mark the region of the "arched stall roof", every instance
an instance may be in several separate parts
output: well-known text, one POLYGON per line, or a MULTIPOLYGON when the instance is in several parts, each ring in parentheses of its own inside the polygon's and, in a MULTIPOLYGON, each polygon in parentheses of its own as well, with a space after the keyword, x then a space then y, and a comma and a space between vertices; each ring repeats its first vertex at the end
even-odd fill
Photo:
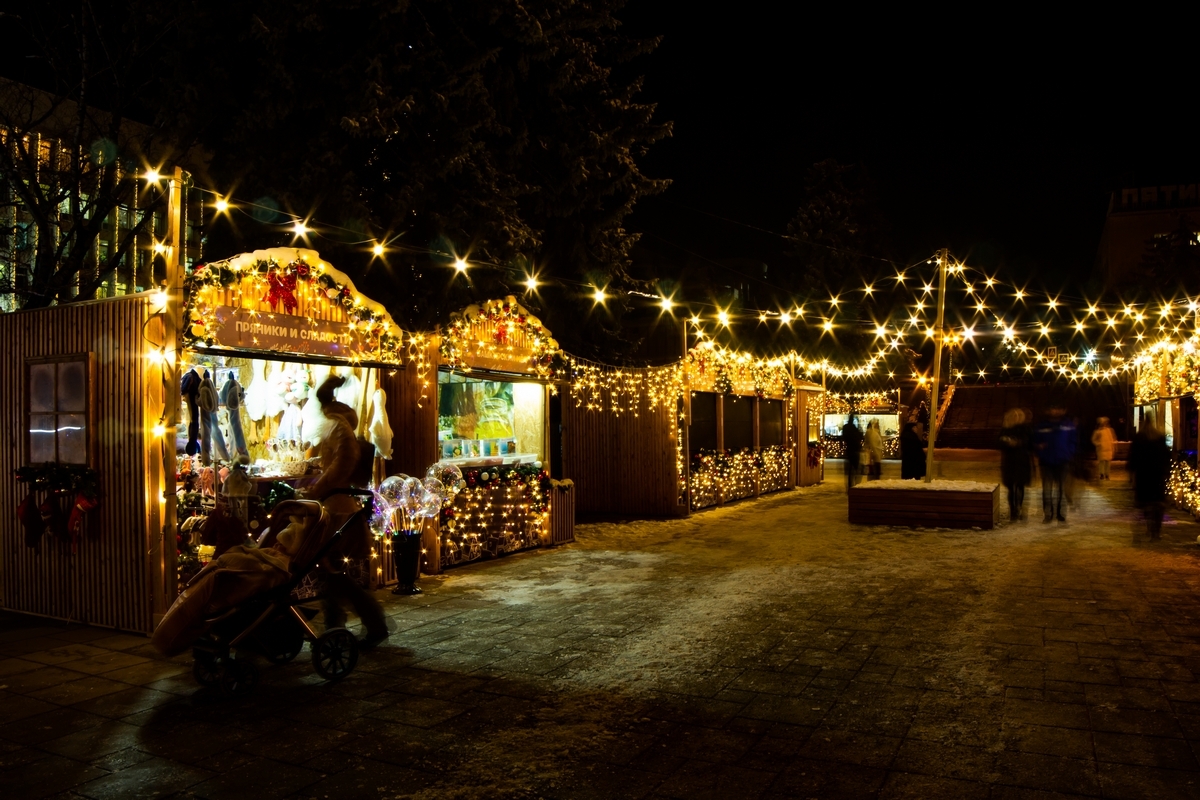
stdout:
POLYGON ((559 345, 539 319, 518 303, 513 295, 472 305, 451 315, 450 321, 442 335, 440 345, 440 362, 454 371, 469 372, 473 370, 523 374, 545 379, 553 378, 555 358, 560 355, 559 345))
POLYGON ((360 364, 399 365, 416 359, 415 353, 423 353, 427 336, 404 332, 382 305, 358 291, 349 277, 321 258, 317 251, 300 248, 273 248, 251 252, 190 268, 184 278, 184 314, 182 336, 184 345, 196 349, 290 354, 322 360, 360 364))

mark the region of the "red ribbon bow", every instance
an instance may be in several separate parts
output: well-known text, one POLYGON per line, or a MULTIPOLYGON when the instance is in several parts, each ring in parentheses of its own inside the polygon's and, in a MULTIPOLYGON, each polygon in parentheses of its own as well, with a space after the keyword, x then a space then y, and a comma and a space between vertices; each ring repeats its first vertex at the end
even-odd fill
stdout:
POLYGON ((269 303, 274 312, 281 301, 285 311, 290 314, 299 306, 294 293, 297 281, 294 274, 285 274, 281 276, 279 272, 270 272, 267 277, 269 287, 269 292, 263 299, 269 303))

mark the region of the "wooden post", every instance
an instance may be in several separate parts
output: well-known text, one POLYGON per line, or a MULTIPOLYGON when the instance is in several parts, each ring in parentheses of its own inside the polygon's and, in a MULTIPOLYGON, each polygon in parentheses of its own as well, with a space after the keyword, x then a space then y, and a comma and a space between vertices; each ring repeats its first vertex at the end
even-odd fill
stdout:
MULTIPOLYGON (((154 578, 154 611, 156 624, 177 597, 177 532, 176 463, 175 440, 181 399, 180 384, 180 368, 182 360, 183 269, 182 206, 184 202, 184 172, 177 166, 169 182, 165 246, 166 276, 166 302, 162 312, 165 348, 165 357, 162 365, 164 408, 163 423, 165 430, 162 440, 164 513, 161 538, 152 541, 152 547, 160 551, 152 558, 158 573, 154 578)), ((152 498, 156 504, 160 498, 152 498)))
POLYGON ((680 419, 679 409, 675 409, 677 423, 680 427, 679 433, 682 449, 682 474, 681 479, 684 484, 680 488, 680 495, 683 499, 681 515, 687 517, 690 513, 690 425, 691 421, 690 388, 687 371, 688 342, 687 335, 687 327, 688 321, 685 315, 680 317, 682 347, 680 367, 682 371, 682 393, 683 413, 680 419))
POLYGON ((935 444, 938 426, 938 395, 941 372, 941 362, 944 337, 944 322, 946 287, 948 263, 948 250, 944 249, 938 253, 939 275, 938 313, 935 331, 935 346, 934 371, 930 394, 931 403, 930 426, 928 444, 925 482, 931 482, 933 478, 935 444))

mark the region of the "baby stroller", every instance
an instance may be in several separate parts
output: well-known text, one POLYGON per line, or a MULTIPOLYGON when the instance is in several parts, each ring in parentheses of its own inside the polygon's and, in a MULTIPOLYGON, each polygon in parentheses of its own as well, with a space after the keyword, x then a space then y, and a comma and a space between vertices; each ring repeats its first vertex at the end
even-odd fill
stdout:
POLYGON ((313 572, 319 588, 321 571, 340 571, 345 564, 330 564, 326 558, 350 526, 370 517, 372 492, 345 488, 333 493, 360 498, 363 506, 334 531, 325 507, 313 500, 281 501, 272 511, 271 522, 257 549, 233 554, 234 568, 207 568, 193 578, 155 632, 155 646, 169 655, 193 648, 193 676, 202 686, 218 686, 231 693, 245 692, 257 682, 257 669, 246 655, 258 654, 277 664, 289 663, 302 651, 305 640, 312 642, 312 668, 326 680, 337 680, 351 673, 358 661, 358 641, 346 627, 329 628, 318 634, 309 623, 317 611, 308 606, 323 599, 322 594, 300 597, 297 590, 313 572), (252 557, 267 565, 242 569, 238 560, 252 557), (277 566, 289 557, 287 573, 277 566))

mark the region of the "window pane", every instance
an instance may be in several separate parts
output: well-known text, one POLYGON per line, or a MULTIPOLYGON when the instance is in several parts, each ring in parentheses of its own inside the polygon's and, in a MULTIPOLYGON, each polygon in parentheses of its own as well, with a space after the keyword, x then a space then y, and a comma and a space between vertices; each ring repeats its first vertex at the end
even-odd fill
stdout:
POLYGON ((52 415, 30 415, 30 462, 36 464, 56 461, 55 440, 56 417, 52 415))
POLYGON ((760 400, 759 412, 760 436, 759 446, 763 447, 780 445, 784 444, 784 402, 779 400, 765 400, 760 400))
POLYGON ((32 364, 30 368, 30 385, 29 389, 30 407, 31 412, 55 411, 55 364, 32 364))
POLYGON ((751 448, 755 447, 753 424, 754 398, 748 397, 742 397, 727 395, 724 399, 724 448, 735 453, 740 451, 744 448, 751 448))
POLYGON ((86 464, 87 460, 86 444, 87 440, 85 415, 73 414, 65 414, 58 417, 58 459, 60 463, 77 464, 86 464))
POLYGON ((715 450, 717 446, 716 429, 716 394, 708 392, 694 392, 691 398, 691 422, 689 430, 689 445, 693 453, 702 450, 715 450))
POLYGON ((87 386, 86 364, 82 361, 61 362, 58 366, 58 382, 57 391, 59 411, 74 412, 86 412, 87 386))

